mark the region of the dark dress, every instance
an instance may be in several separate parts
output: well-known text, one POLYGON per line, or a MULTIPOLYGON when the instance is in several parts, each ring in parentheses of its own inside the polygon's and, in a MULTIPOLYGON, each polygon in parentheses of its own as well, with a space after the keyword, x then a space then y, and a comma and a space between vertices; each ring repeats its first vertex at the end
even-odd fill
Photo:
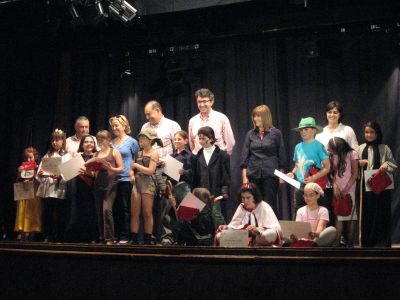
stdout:
MULTIPOLYGON (((71 186, 70 184, 71 192, 70 194, 71 198, 71 211, 69 224, 66 231, 65 238, 66 242, 87 242, 98 241, 99 238, 97 226, 96 215, 95 202, 93 193, 93 178, 85 178, 92 182, 90 185, 82 179, 80 175, 71 180, 71 186)), ((86 161, 93 157, 82 154, 83 159, 86 161)))
MULTIPOLYGON (((100 240, 108 241, 112 241, 115 239, 115 235, 113 215, 113 205, 115 201, 117 189, 117 179, 115 173, 110 173, 106 170, 100 170, 98 173, 94 182, 94 192, 95 202, 97 214, 97 218, 98 228, 100 240)), ((115 159, 113 155, 113 148, 110 148, 109 154, 105 157, 101 159, 103 159, 111 164, 112 167, 116 167, 116 163, 115 159)))

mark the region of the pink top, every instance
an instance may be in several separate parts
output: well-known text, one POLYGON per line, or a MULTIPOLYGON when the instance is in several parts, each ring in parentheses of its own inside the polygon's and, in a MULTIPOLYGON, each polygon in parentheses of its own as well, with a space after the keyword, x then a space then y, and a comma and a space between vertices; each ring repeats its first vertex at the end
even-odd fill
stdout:
POLYGON ((215 144, 222 150, 226 151, 230 156, 232 153, 232 151, 235 144, 235 141, 232 129, 229 120, 225 114, 215 111, 211 109, 210 113, 208 118, 203 118, 200 113, 190 119, 188 129, 189 138, 189 142, 190 148, 195 155, 201 148, 200 144, 199 144, 197 132, 202 127, 207 126, 211 127, 214 131, 216 139, 215 144))
MULTIPOLYGON (((336 185, 340 188, 338 189, 343 190, 346 186, 351 177, 351 161, 353 160, 357 160, 359 159, 358 154, 356 151, 352 150, 347 154, 346 159, 346 169, 342 177, 340 177, 337 171, 336 171, 335 178, 334 178, 336 185)), ((338 159, 338 155, 333 155, 332 162, 333 160, 333 169, 337 170, 338 159)), ((356 183, 355 181, 353 185, 350 189, 349 192, 355 192, 356 187, 356 183)))
POLYGON ((321 206, 313 210, 310 210, 307 205, 298 209, 296 216, 296 221, 307 222, 311 224, 312 231, 315 232, 317 228, 319 220, 324 220, 329 221, 329 213, 327 209, 325 207, 321 206))

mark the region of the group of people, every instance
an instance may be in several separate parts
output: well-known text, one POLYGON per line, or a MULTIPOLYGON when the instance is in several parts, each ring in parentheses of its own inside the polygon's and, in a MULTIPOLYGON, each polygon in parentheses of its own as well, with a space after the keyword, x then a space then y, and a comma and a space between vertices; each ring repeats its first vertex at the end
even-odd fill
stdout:
MULTIPOLYGON (((226 201, 229 197, 230 183, 230 156, 236 141, 228 117, 212 109, 215 100, 212 91, 203 88, 195 91, 195 99, 200 113, 190 119, 187 133, 183 131, 178 123, 165 117, 159 101, 151 100, 144 106, 144 113, 148 122, 143 125, 136 139, 132 137, 128 119, 123 114, 109 118, 110 131, 101 129, 95 136, 89 135, 89 119, 80 116, 75 123, 75 135, 67 139, 64 131, 56 129, 52 132, 49 148, 44 157, 59 157, 63 163, 80 154, 85 162, 93 158, 100 158, 101 166, 95 169, 83 166, 78 176, 66 182, 61 174, 50 174, 44 171, 38 152, 32 146, 24 150, 24 161, 19 168, 19 181, 35 183, 35 198, 18 201, 15 229, 23 240, 38 239, 37 234, 45 241, 64 242, 86 242, 155 244, 158 238, 164 244, 206 245, 217 244, 221 232, 228 229, 244 229, 248 231, 251 245, 281 245, 285 242, 282 236, 277 214, 278 204, 277 192, 281 181, 274 174, 274 170, 287 171, 287 156, 281 131, 273 125, 271 112, 267 104, 255 107, 251 114, 254 127, 245 137, 240 160, 242 183, 239 193, 241 201, 231 221, 227 223, 226 201), (205 208, 190 220, 177 218, 176 208, 189 191, 206 204, 205 208), (183 163, 179 183, 163 174, 167 154, 183 163), (160 192, 169 202, 173 218, 168 213, 154 214, 160 192), (34 162, 35 168, 33 176, 25 177, 26 162, 34 162)), ((359 214, 363 217, 361 246, 390 246, 390 190, 377 195, 362 188, 362 209, 357 205, 356 186, 359 170, 373 169, 393 173, 397 167, 389 147, 382 144, 382 133, 377 123, 369 122, 364 126, 365 143, 359 146, 354 131, 348 126, 342 124, 343 108, 338 101, 328 103, 326 113, 328 125, 322 129, 312 117, 302 118, 297 129, 303 141, 296 146, 293 157, 294 167, 287 175, 299 181, 303 185, 295 193, 296 221, 311 222, 310 240, 320 246, 338 246, 342 235, 344 221, 347 226, 347 245, 353 245, 354 226, 359 214), (353 206, 350 216, 334 216, 331 203, 333 197, 342 198, 348 195, 352 198, 353 206)))

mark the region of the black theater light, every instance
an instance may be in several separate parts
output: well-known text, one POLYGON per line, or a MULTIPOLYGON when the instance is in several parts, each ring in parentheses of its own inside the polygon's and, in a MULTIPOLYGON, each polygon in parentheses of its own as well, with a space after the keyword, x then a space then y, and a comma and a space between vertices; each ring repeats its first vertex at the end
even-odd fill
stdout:
POLYGON ((137 10, 130 1, 126 0, 114 0, 109 6, 109 13, 119 20, 120 21, 124 23, 131 21, 136 16, 137 12, 137 10))

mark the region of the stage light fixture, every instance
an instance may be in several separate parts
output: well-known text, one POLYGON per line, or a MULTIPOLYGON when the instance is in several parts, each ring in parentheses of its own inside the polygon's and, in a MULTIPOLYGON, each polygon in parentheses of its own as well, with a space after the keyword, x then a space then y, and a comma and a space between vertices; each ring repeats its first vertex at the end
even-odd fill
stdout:
POLYGON ((137 13, 137 9, 127 0, 114 0, 109 6, 109 12, 115 17, 119 20, 125 23, 130 21, 135 17, 137 13))
POLYGON ((71 15, 72 19, 79 19, 80 17, 80 16, 77 9, 75 5, 72 1, 70 1, 68 7, 68 9, 71 15))
POLYGON ((96 0, 95 3, 95 7, 97 11, 98 16, 103 17, 107 17, 107 15, 100 0, 96 0))

